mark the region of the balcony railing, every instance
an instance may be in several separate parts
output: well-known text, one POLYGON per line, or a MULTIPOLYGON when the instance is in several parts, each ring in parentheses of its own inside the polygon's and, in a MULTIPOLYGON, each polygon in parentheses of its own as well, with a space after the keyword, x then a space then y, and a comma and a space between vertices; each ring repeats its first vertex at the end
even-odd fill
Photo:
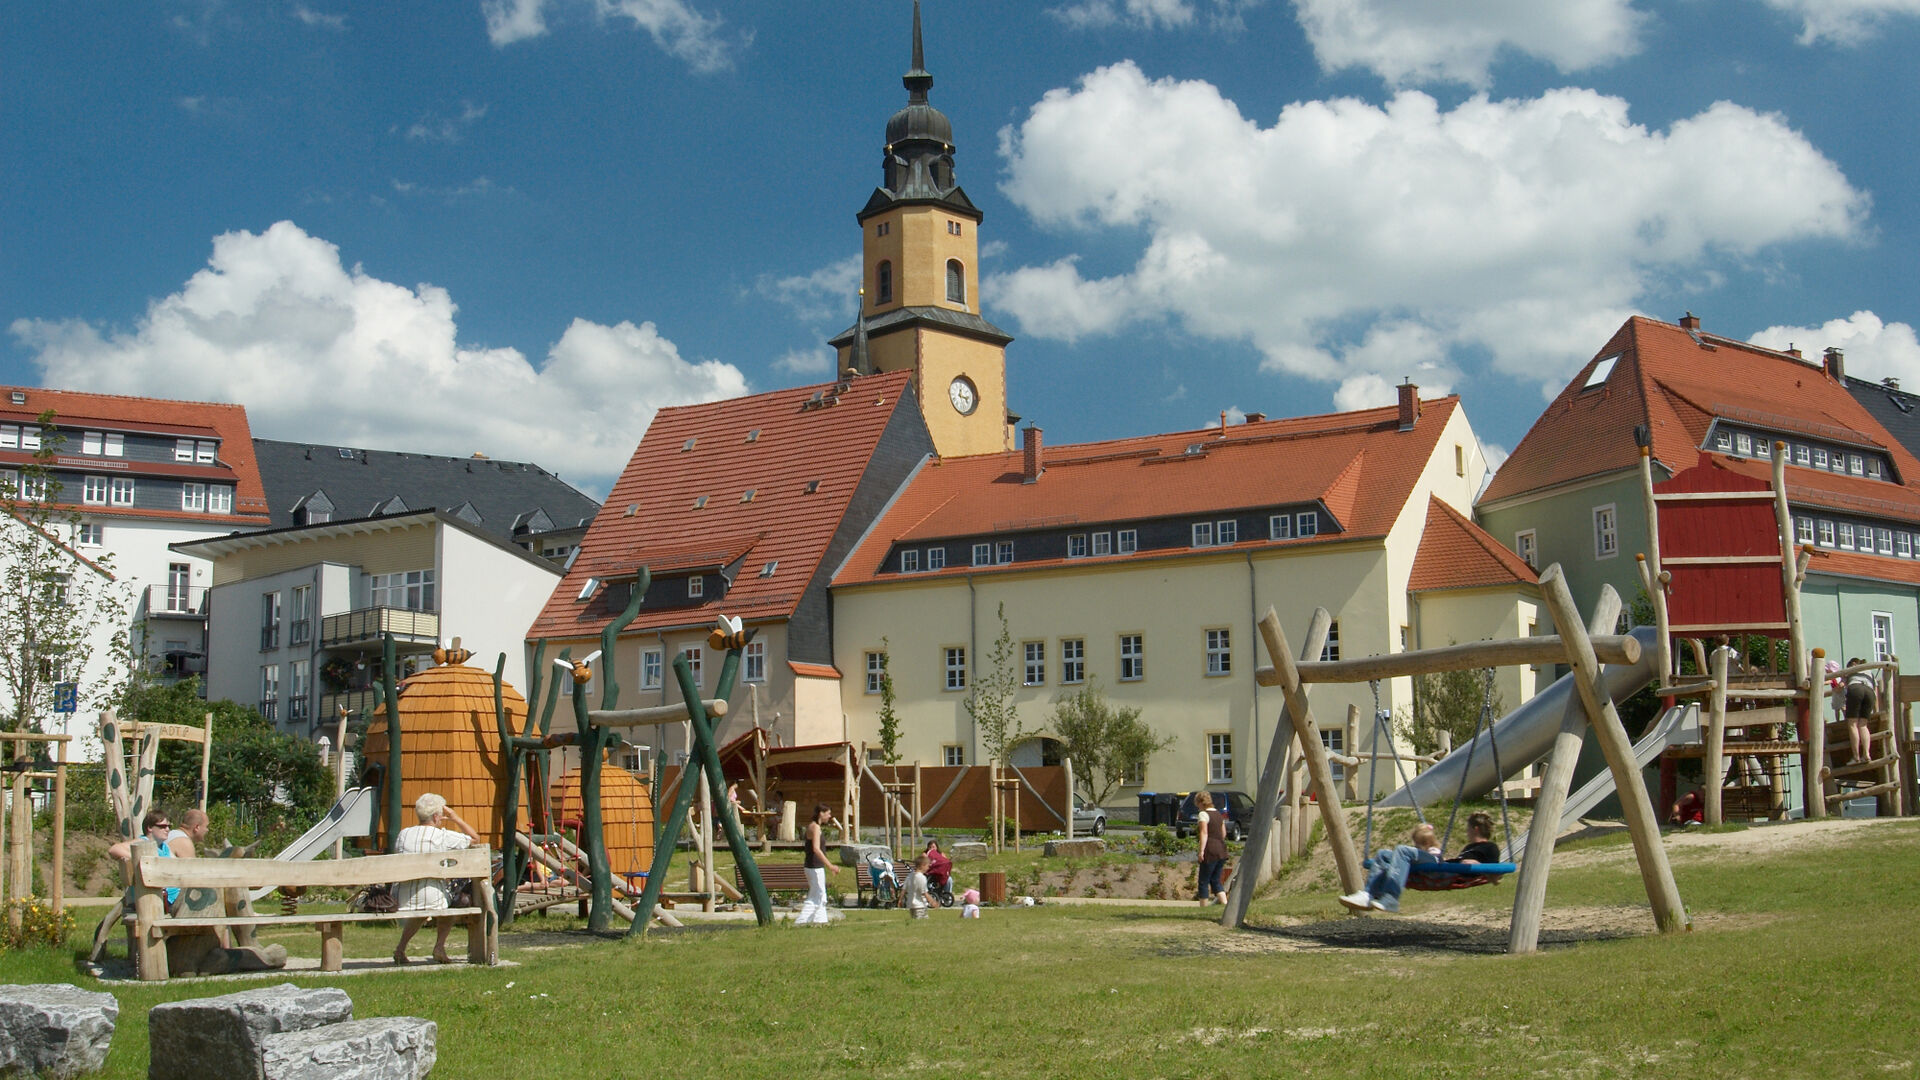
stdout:
POLYGON ((273 699, 264 699, 259 702, 258 709, 261 716, 270 721, 277 721, 279 703, 277 698, 273 699))
POLYGON ((383 634, 392 633, 398 643, 434 646, 439 641, 440 620, 437 612, 425 612, 386 607, 361 609, 322 618, 320 648, 330 649, 379 643, 383 634))
POLYGON ((264 652, 279 648, 279 638, 280 626, 278 622, 263 625, 260 629, 260 650, 264 652))
POLYGON ((196 618, 204 619, 207 615, 209 590, 204 586, 184 586, 165 584, 157 584, 146 587, 146 609, 149 616, 196 618))
POLYGON ((290 621, 289 628, 289 645, 298 646, 311 643, 312 633, 312 620, 305 618, 297 618, 290 621))
POLYGON ((337 693, 323 693, 319 700, 318 719, 326 725, 334 724, 341 707, 345 707, 349 715, 357 715, 363 712, 370 713, 384 705, 381 689, 369 687, 345 690, 337 693))
POLYGON ((304 723, 310 719, 312 701, 309 696, 301 695, 294 695, 287 700, 288 710, 288 722, 293 723, 304 723))

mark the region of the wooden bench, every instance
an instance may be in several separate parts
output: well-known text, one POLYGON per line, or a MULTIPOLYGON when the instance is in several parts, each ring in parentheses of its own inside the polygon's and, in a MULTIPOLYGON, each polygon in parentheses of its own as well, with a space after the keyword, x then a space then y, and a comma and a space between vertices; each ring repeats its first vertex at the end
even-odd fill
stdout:
MULTIPOLYGON (((804 866, 799 864, 773 864, 759 863, 758 867, 763 884, 769 892, 807 892, 808 886, 804 866)), ((743 892, 747 889, 742 867, 736 864, 734 868, 734 877, 737 888, 743 892)))
POLYGON ((166 939, 171 934, 222 928, 241 929, 280 925, 317 925, 322 937, 320 971, 336 972, 342 969, 344 924, 351 922, 395 921, 407 918, 452 918, 468 927, 469 963, 497 964, 497 920, 493 911, 491 852, 485 845, 447 853, 382 855, 337 860, 290 862, 267 859, 180 859, 159 856, 151 840, 135 843, 132 862, 134 912, 123 919, 131 933, 134 954, 142 981, 164 981, 169 978, 166 939), (224 909, 223 892, 269 886, 354 888, 429 878, 472 879, 476 906, 390 914, 346 912, 308 915, 210 914, 224 909), (166 889, 181 888, 186 915, 166 916, 166 889))
MULTIPOLYGON (((862 861, 855 867, 856 875, 857 902, 864 906, 869 902, 866 898, 868 893, 874 891, 870 870, 866 862, 862 861)), ((892 865, 894 877, 898 885, 895 900, 897 905, 903 895, 909 878, 913 871, 913 864, 895 861, 892 865)), ((877 894, 872 902, 877 903, 877 894)))

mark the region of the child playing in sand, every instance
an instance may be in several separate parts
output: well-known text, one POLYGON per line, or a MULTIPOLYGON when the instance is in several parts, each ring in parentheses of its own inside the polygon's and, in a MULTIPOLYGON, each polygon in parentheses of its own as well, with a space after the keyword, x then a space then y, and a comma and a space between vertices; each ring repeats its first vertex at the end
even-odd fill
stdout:
POLYGON ((961 914, 962 919, 970 918, 975 919, 980 918, 980 894, 978 889, 968 889, 961 896, 962 909, 961 914))
POLYGON ((1440 862, 1441 851, 1436 832, 1430 824, 1422 823, 1413 828, 1409 844, 1401 845, 1390 851, 1376 854, 1373 860, 1374 871, 1365 889, 1339 898, 1340 902, 1350 909, 1360 912, 1376 911, 1397 912, 1400 897, 1410 873, 1417 864, 1440 862))

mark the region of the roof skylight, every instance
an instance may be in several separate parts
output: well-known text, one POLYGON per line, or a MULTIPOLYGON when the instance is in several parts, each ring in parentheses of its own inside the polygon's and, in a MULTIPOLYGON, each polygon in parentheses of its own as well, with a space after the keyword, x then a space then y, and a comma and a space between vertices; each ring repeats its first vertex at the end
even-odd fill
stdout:
POLYGON ((1596 362, 1582 388, 1583 391, 1603 385, 1607 380, 1619 357, 1620 353, 1611 356, 1605 357, 1596 362))

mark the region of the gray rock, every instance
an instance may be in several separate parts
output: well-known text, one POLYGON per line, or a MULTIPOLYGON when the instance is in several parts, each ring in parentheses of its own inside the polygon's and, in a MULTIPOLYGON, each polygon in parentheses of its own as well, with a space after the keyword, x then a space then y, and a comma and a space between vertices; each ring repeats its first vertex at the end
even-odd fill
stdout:
POLYGON ((1050 840, 1044 843, 1043 855, 1047 857, 1081 857, 1096 856, 1105 852, 1107 848, 1105 841, 1098 838, 1077 838, 1072 840, 1050 840))
POLYGON ((437 1025, 431 1020, 413 1017, 389 1017, 345 1022, 311 1030, 268 1035, 262 1044, 265 1080, 417 1080, 428 1075, 436 1061, 437 1025))
POLYGON ((890 848, 882 844, 842 844, 839 848, 839 860, 843 866, 856 867, 862 864, 871 852, 878 852, 892 859, 890 848))
POLYGON ((180 1001, 155 1006, 148 1014, 150 1041, 149 1080, 263 1080, 262 1051, 265 1037, 278 1033, 303 1031, 352 1020, 352 1003, 346 992, 335 988, 304 989, 290 983, 218 997, 180 1001))
POLYGON ((68 984, 39 984, 31 985, 0 985, 0 1076, 41 1076, 63 1080, 103 1068, 117 1021, 118 1003, 111 994, 87 991, 68 984))
POLYGON ((985 860, 990 853, 989 846, 983 842, 960 842, 953 844, 948 853, 953 862, 978 861, 985 860))

